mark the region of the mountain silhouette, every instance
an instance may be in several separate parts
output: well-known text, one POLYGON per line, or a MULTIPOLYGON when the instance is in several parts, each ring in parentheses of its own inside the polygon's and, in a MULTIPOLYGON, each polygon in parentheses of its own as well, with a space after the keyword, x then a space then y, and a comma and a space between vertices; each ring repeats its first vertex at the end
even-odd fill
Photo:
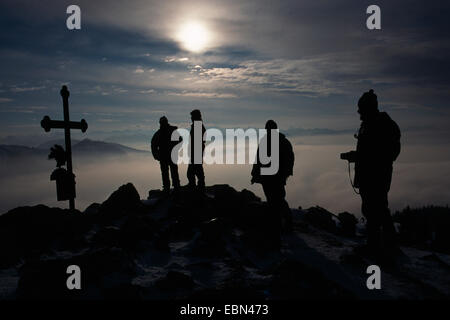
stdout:
MULTIPOLYGON (((65 139, 63 138, 59 138, 61 139, 55 139, 47 141, 36 146, 37 149, 41 149, 48 150, 56 144, 59 145, 64 146, 65 144, 65 139)), ((72 145, 74 145, 80 142, 82 140, 72 139, 71 138, 72 145)))
POLYGON ((147 198, 143 200, 132 184, 128 183, 117 189, 102 203, 94 203, 83 212, 48 207, 43 205, 16 208, 0 216, 0 267, 1 299, 160 299, 219 300, 349 299, 399 299, 448 298, 450 294, 448 279, 449 254, 433 252, 424 247, 402 247, 404 254, 396 266, 383 267, 383 290, 366 290, 366 267, 374 262, 368 258, 354 254, 351 249, 363 241, 361 224, 349 213, 334 214, 321 207, 292 209, 294 228, 293 233, 279 235, 274 228, 274 216, 265 202, 247 190, 238 191, 227 185, 208 186, 205 196, 183 186, 178 193, 167 196, 160 190, 151 190, 147 198), (82 290, 66 290, 67 270, 68 265, 78 265, 82 271, 82 290), (277 237, 282 240, 276 244, 277 237))
MULTIPOLYGON (((137 154, 145 154, 150 152, 148 151, 140 150, 125 146, 120 144, 108 142, 86 139, 80 140, 72 140, 72 151, 74 155, 114 155, 137 154)), ((58 139, 56 140, 51 140, 41 144, 36 147, 32 147, 17 145, 0 145, 0 159, 6 160, 9 159, 15 159, 29 157, 33 156, 46 157, 50 151, 50 148, 57 144, 65 147, 64 139, 58 139)))
POLYGON ((98 141, 88 139, 84 139, 79 142, 73 145, 72 149, 74 154, 115 154, 120 155, 134 153, 148 153, 148 151, 139 150, 125 146, 120 144, 108 142, 98 141))
POLYGON ((11 159, 24 158, 34 156, 45 156, 49 151, 32 147, 23 146, 19 145, 0 145, 0 159, 5 160, 11 159))

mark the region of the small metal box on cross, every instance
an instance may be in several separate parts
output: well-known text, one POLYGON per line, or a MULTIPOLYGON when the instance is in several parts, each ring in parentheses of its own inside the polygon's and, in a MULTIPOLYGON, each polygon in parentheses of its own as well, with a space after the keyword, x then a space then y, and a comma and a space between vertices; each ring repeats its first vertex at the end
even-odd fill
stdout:
POLYGON ((65 148, 67 163, 67 172, 68 176, 73 178, 69 179, 69 185, 66 189, 71 190, 69 197, 69 206, 71 210, 75 209, 75 183, 72 166, 72 155, 71 144, 70 129, 80 129, 84 134, 88 127, 87 122, 83 119, 79 122, 70 121, 69 112, 69 108, 68 99, 70 94, 68 90, 67 86, 63 85, 61 91, 60 91, 63 101, 64 117, 64 121, 55 120, 51 120, 49 116, 45 116, 41 122, 41 125, 47 133, 52 129, 58 128, 59 129, 64 129, 65 137, 65 148))

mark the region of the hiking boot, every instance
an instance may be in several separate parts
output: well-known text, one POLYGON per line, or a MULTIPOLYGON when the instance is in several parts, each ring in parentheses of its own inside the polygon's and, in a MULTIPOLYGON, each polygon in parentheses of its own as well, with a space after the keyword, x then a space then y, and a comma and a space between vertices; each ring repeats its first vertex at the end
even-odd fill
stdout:
POLYGON ((168 197, 170 194, 170 188, 163 188, 162 193, 162 197, 168 197))

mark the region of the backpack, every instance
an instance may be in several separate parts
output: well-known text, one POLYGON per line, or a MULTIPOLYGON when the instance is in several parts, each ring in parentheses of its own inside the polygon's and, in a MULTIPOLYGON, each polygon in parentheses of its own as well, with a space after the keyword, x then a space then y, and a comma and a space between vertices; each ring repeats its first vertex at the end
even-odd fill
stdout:
POLYGON ((397 159, 401 151, 401 144, 400 140, 401 136, 401 132, 399 127, 395 121, 390 118, 388 114, 383 112, 383 119, 385 123, 383 123, 385 128, 386 140, 390 144, 387 146, 390 154, 390 158, 393 162, 397 159))
POLYGON ((283 135, 281 150, 283 158, 283 169, 284 167, 286 177, 293 175, 293 171, 295 159, 295 153, 294 155, 292 144, 283 135))

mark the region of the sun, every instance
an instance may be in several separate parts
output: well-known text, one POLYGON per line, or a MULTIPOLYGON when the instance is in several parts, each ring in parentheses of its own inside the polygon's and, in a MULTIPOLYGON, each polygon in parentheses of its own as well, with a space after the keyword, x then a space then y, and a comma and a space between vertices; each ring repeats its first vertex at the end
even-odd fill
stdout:
POLYGON ((186 50, 194 52, 200 52, 206 49, 207 45, 210 40, 210 33, 206 27, 200 23, 196 22, 190 22, 181 26, 177 36, 178 40, 186 50))

